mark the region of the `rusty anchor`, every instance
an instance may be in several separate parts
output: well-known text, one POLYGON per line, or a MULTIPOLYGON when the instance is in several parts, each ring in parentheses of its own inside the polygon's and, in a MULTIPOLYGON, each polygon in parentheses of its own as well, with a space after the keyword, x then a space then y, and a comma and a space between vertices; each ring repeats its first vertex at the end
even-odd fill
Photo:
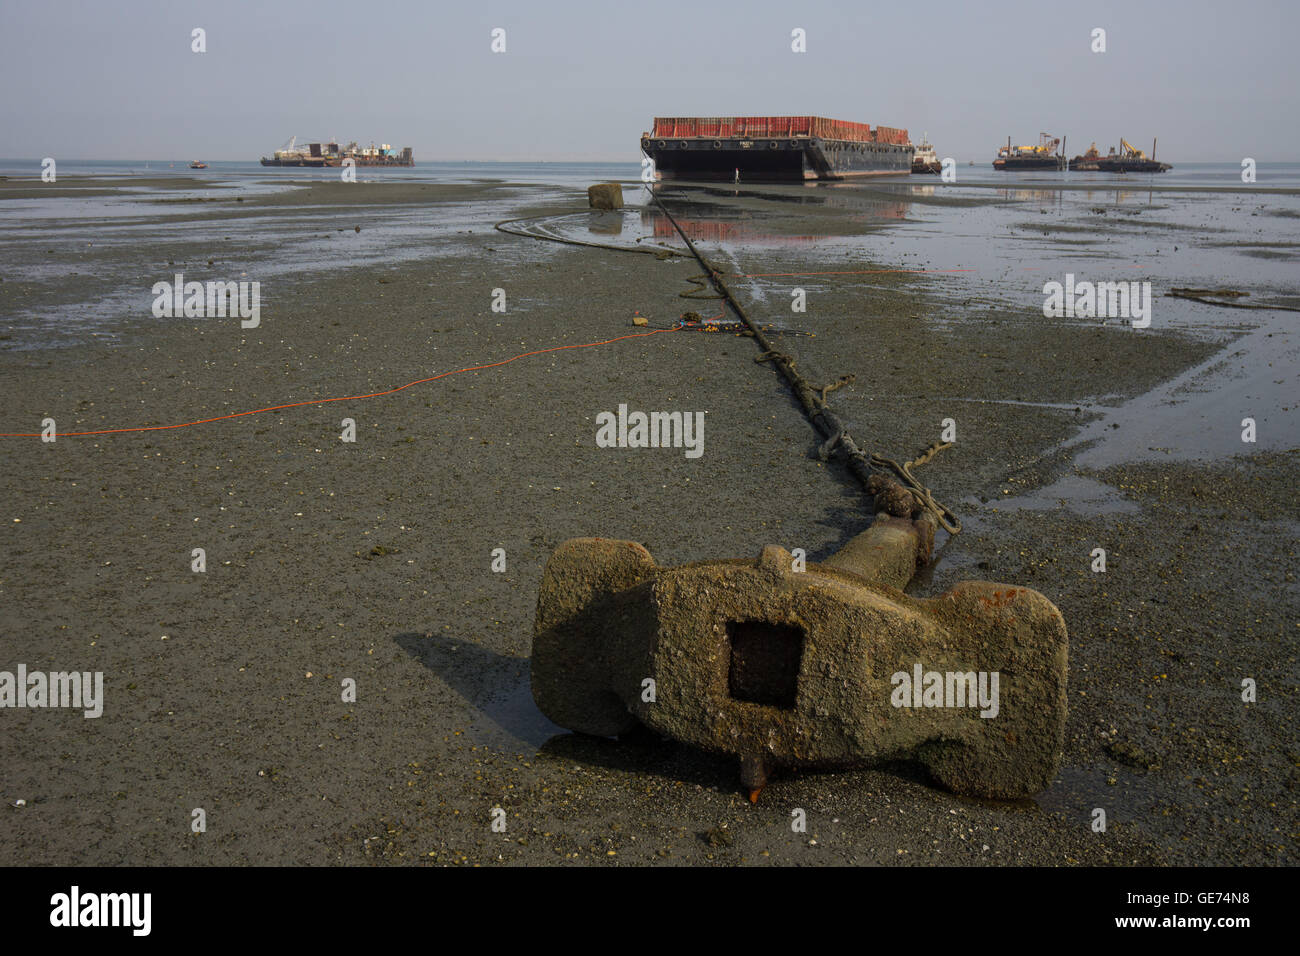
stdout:
POLYGON ((883 513, 828 560, 803 567, 782 547, 766 546, 756 560, 714 560, 662 568, 639 543, 582 537, 560 544, 546 564, 539 594, 531 668, 533 698, 546 717, 572 732, 604 736, 623 735, 640 724, 679 742, 739 759, 741 781, 755 801, 772 772, 785 768, 845 769, 893 759, 918 762, 941 785, 959 794, 1008 799, 1034 794, 1052 782, 1062 751, 1066 715, 1067 633, 1061 613, 1044 595, 1024 587, 986 582, 962 582, 936 598, 914 598, 901 592, 931 550, 936 526, 928 513, 914 519, 883 513))

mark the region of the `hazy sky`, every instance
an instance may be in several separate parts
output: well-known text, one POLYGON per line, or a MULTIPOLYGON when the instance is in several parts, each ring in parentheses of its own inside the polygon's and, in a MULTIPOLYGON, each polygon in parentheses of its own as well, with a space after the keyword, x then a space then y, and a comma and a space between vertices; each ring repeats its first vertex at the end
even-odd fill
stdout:
POLYGON ((1158 158, 1173 162, 1300 161, 1300 1, 1068 2, 772 2, 436 2, 409 0, 281 0, 198 2, 179 0, 0 0, 0 157, 256 160, 289 138, 409 144, 419 159, 574 159, 638 161, 639 136, 655 115, 820 115, 909 129, 915 142, 927 130, 940 155, 989 162, 1005 138, 1034 143, 1040 130, 1066 135, 1071 156, 1095 140, 1103 151, 1123 137, 1145 150, 1159 136, 1158 158), (191 52, 191 29, 205 29, 207 53, 191 52), (807 53, 790 51, 794 28, 806 30, 807 53), (1106 53, 1090 51, 1095 27, 1106 29, 1106 53), (506 53, 490 52, 495 27, 505 29, 506 53))

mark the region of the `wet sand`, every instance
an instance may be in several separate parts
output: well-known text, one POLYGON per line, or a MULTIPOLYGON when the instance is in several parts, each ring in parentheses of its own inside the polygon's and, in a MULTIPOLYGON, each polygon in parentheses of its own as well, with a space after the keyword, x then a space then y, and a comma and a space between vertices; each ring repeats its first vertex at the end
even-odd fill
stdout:
MULTIPOLYGON (((955 416, 960 440, 922 469, 924 480, 967 521, 912 590, 932 595, 965 578, 1033 586, 1059 604, 1070 630, 1070 715, 1059 781, 1036 799, 1011 805, 965 800, 931 787, 907 766, 778 777, 753 807, 741 795, 732 763, 660 741, 580 739, 548 724, 531 704, 527 672, 536 588, 550 549, 572 535, 642 541, 661 563, 755 554, 769 542, 825 558, 867 522, 863 499, 838 464, 815 461, 816 436, 748 338, 677 331, 537 356, 363 400, 311 405, 163 432, 3 442, 2 668, 104 671, 105 715, 8 709, 0 742, 1 864, 329 863, 1290 864, 1297 834, 1296 625, 1297 442, 1293 416, 1279 419, 1284 439, 1253 455, 1080 467, 1062 447, 1089 422, 1217 354, 1267 314, 1234 316, 1217 342, 1170 324, 1142 331, 1043 317, 991 298, 960 306, 935 275, 886 273, 818 280, 807 317, 790 315, 784 286, 737 286, 817 334, 784 339, 812 379, 858 376, 832 400, 865 448, 911 458, 955 416), (707 412, 706 451, 597 449, 595 416, 618 407, 707 412), (1090 572, 1092 548, 1108 550, 1107 574, 1090 572), (1241 678, 1257 680, 1258 703, 1241 703, 1241 678), (356 419, 357 443, 339 441, 343 417, 356 419), (790 832, 791 809, 807 811, 807 833, 790 832), (207 833, 190 832, 192 809, 206 810, 207 833), (1091 831, 1094 807, 1107 809, 1107 832, 1091 831), (191 572, 191 549, 202 547, 208 571, 191 572), (506 833, 491 830, 493 807, 507 811, 506 833), (506 549, 506 572, 491 572, 493 548, 506 549), (343 679, 356 680, 356 703, 341 701, 343 679)), ((93 298, 100 273, 138 273, 137 311, 118 316, 116 344, 0 350, 4 431, 37 431, 47 415, 64 431, 189 421, 274 404, 379 391, 445 371, 632 333, 634 311, 659 328, 701 304, 680 299, 695 263, 509 237, 476 220, 435 256, 377 264, 362 255, 380 206, 417 203, 434 220, 454 205, 510 199, 518 217, 582 209, 579 191, 487 185, 320 184, 237 204, 292 216, 335 247, 321 269, 266 280, 259 329, 227 319, 157 321, 148 315, 148 286, 181 267, 201 279, 208 259, 257 263, 257 244, 145 250, 127 243, 87 254, 74 234, 47 254, 58 281, 0 275, 0 319, 35 303, 93 298), (506 289, 507 313, 490 311, 494 288, 506 289)), ((812 242, 746 246, 734 265, 746 274, 827 271, 825 246, 812 242)), ((802 206, 786 235, 816 234, 819 212, 802 206)), ((252 216, 228 200, 194 218, 252 216)), ((853 270, 898 267, 884 255, 853 270)))

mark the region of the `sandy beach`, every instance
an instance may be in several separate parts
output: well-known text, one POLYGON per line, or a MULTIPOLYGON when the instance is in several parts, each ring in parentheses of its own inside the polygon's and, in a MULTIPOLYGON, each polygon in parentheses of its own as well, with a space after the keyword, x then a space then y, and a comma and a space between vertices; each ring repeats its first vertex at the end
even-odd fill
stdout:
MULTIPOLYGON (((505 183, 328 183, 234 196, 165 179, 177 197, 136 198, 138 235, 64 228, 0 270, 0 433, 35 433, 53 417, 60 439, 1 438, 0 669, 103 671, 104 716, 55 709, 7 711, 0 741, 0 864, 934 864, 963 865, 1292 864, 1300 825, 1296 705, 1298 454, 1295 312, 1225 310, 1162 297, 1171 285, 1199 285, 1198 265, 1163 267, 1154 282, 1159 321, 1142 330, 1088 318, 1043 318, 1038 272, 1008 293, 993 268, 950 282, 951 256, 903 253, 928 215, 1013 215, 1018 267, 1035 267, 1038 245, 1079 239, 1068 221, 1044 238, 1038 199, 974 191, 959 199, 917 193, 897 218, 878 210, 899 200, 887 191, 825 191, 826 202, 778 202, 779 188, 666 193, 683 219, 740 228, 708 251, 755 310, 804 334, 781 336, 811 380, 857 376, 832 399, 862 446, 900 460, 918 454, 954 417, 959 439, 919 473, 966 524, 910 589, 928 596, 971 578, 1039 589, 1060 607, 1071 633, 1066 748, 1056 783, 1034 799, 1010 803, 964 799, 935 788, 910 766, 782 775, 750 806, 731 762, 652 738, 618 741, 571 736, 540 716, 528 689, 537 584, 552 548, 575 535, 641 541, 661 564, 755 555, 769 543, 825 558, 869 522, 868 504, 839 462, 815 459, 819 438, 749 337, 673 330, 526 357, 371 398, 324 402, 532 353, 670 328, 687 309, 714 314, 716 302, 683 300, 695 262, 519 238, 492 228, 499 219, 571 214, 572 236, 630 246, 673 241, 645 211, 589 213, 581 189, 505 183), (154 319, 150 287, 182 270, 188 279, 261 280, 260 325, 244 329, 237 318, 154 319), (596 416, 619 407, 706 412, 706 453, 596 447, 596 416), (94 325, 44 348, 34 314, 75 312, 91 301, 112 301, 94 325), (309 404, 169 430, 73 437, 64 433, 184 423, 297 401, 309 404), (1219 426, 1180 416, 1199 394, 1218 395, 1219 426), (1166 446, 1202 433, 1211 455, 1170 454, 1166 446), (1233 440, 1246 413, 1261 422, 1256 446, 1233 440), (1171 408, 1148 396, 1184 375, 1171 408), (792 286, 807 289, 808 312, 790 312, 792 286), (1090 570, 1094 547, 1108 550, 1107 573, 1090 570), (807 833, 791 832, 791 809, 807 811, 807 833), (1241 702, 1242 678, 1256 681, 1257 702, 1241 702), (1090 828, 1095 807, 1107 809, 1107 832, 1090 828), (506 811, 505 833, 489 827, 494 807, 506 811), (344 418, 355 420, 356 442, 340 441, 344 418), (194 809, 206 811, 206 833, 191 832, 194 809), (193 549, 205 549, 206 572, 192 571, 193 549)), ((1131 258, 1101 247, 1157 228, 1114 209, 1090 218, 1095 270, 1131 258)), ((1186 197, 1156 194, 1161 248, 1171 255, 1186 197)), ((70 199, 122 194, 110 179, 59 182, 70 199)), ((41 182, 0 182, 0 206, 37 195, 41 182)), ((1252 301, 1298 304, 1261 278, 1252 301)))

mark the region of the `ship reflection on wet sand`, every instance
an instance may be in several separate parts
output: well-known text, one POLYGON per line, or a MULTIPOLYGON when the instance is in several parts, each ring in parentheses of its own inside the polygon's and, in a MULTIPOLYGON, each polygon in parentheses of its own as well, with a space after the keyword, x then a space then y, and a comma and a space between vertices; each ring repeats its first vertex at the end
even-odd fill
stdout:
MULTIPOLYGON (((775 224, 783 218, 771 213, 759 213, 737 209, 721 204, 711 207, 693 202, 688 212, 674 213, 677 223, 692 241, 728 242, 745 242, 771 246, 787 245, 794 246, 824 241, 828 236, 824 230, 818 233, 780 232, 775 224)), ((906 220, 911 203, 902 201, 859 200, 851 202, 837 202, 821 195, 812 201, 845 211, 844 224, 852 227, 841 231, 851 233, 880 223, 906 220)), ((647 207, 640 210, 640 221, 647 234, 661 242, 671 242, 679 237, 672 222, 656 208, 647 207)))

